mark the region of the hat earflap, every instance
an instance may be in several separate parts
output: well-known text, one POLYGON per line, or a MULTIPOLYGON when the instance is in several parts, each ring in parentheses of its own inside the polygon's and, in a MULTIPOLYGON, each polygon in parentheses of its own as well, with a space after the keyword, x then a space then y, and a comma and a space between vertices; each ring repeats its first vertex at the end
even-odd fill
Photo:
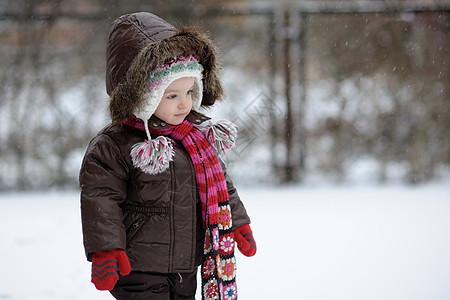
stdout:
POLYGON ((192 109, 196 110, 201 106, 203 88, 202 77, 203 68, 198 62, 196 57, 190 56, 188 57, 176 57, 159 66, 152 71, 149 76, 149 84, 145 91, 142 104, 135 108, 133 112, 134 116, 142 120, 144 125, 147 136, 147 140, 133 145, 130 154, 132 158, 133 165, 145 173, 153 175, 163 172, 169 168, 170 161, 172 161, 174 153, 172 140, 164 136, 160 136, 152 140, 148 127, 148 121, 155 112, 161 101, 165 90, 171 83, 178 79, 186 77, 194 77, 194 89, 192 97, 192 109))

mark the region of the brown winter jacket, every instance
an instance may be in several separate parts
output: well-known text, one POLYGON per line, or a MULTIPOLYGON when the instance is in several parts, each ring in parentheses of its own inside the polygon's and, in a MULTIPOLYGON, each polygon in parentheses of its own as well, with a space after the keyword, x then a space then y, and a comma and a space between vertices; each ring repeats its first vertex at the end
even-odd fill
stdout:
MULTIPOLYGON (((204 35, 193 29, 186 28, 179 30, 153 14, 143 12, 125 15, 114 21, 111 27, 107 48, 106 88, 110 98, 109 108, 113 123, 101 131, 90 143, 85 155, 80 174, 82 224, 86 256, 90 259, 93 252, 118 248, 126 250, 133 270, 151 271, 160 273, 191 271, 200 263, 204 233, 202 227, 199 199, 193 166, 189 155, 179 142, 175 142, 174 148, 175 154, 168 170, 158 175, 148 175, 133 167, 130 152, 133 145, 146 139, 146 133, 122 124, 123 120, 130 118, 134 109, 142 103, 144 88, 148 88, 149 72, 167 60, 179 56, 196 56, 203 67, 203 93, 202 106, 211 105, 223 96, 223 89, 217 74, 219 68, 216 51, 212 42, 204 35)), ((233 229, 250 222, 250 221, 229 177, 225 174, 229 192, 232 211, 233 229)), ((197 125, 208 118, 192 111, 188 119, 197 125)), ((150 127, 161 129, 162 121, 153 116, 149 123, 150 127)))
MULTIPOLYGON (((104 129, 89 143, 80 173, 82 223, 85 249, 89 261, 93 252, 114 249, 125 249, 133 270, 165 273, 184 272, 193 270, 200 263, 204 234, 202 226, 199 198, 193 166, 188 153, 178 141, 174 146, 175 154, 168 171, 155 175, 149 175, 133 167, 130 154, 131 146, 146 139, 145 132, 130 127, 111 124, 104 129)), ((232 211, 233 229, 251 222, 232 182, 225 172, 232 211)), ((201 123, 209 118, 193 111, 187 118, 195 124, 201 123)), ((163 123, 155 117, 151 117, 149 124, 151 128, 161 128, 163 123)))

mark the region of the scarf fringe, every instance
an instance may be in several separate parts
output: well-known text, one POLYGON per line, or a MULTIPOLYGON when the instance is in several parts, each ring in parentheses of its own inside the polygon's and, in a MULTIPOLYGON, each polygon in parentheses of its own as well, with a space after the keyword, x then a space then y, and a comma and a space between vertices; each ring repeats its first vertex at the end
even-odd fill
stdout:
POLYGON ((168 169, 170 163, 173 159, 174 152, 173 149, 173 141, 163 136, 160 136, 148 142, 147 139, 143 142, 138 143, 133 146, 130 154, 132 158, 133 165, 145 173, 153 175, 161 173, 168 169))

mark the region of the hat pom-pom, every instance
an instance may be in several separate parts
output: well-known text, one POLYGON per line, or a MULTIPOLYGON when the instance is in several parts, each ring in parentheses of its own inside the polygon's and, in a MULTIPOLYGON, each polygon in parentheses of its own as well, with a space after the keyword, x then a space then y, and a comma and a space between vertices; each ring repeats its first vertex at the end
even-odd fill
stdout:
POLYGON ((146 140, 143 142, 138 143, 133 146, 131 150, 131 154, 133 165, 145 173, 153 175, 163 172, 169 167, 169 164, 173 157, 173 145, 171 140, 162 136, 156 138, 149 141, 146 140))
POLYGON ((214 124, 204 125, 200 125, 199 128, 204 134, 207 138, 212 146, 218 154, 223 154, 229 149, 233 147, 237 138, 237 125, 227 120, 220 120, 214 124))

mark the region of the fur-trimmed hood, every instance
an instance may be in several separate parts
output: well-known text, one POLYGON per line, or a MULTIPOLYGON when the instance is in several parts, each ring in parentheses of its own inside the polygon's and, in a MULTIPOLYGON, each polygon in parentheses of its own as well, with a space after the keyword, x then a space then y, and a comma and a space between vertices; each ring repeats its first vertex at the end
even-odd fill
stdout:
POLYGON ((197 56, 204 69, 203 74, 203 93, 202 106, 209 106, 223 97, 223 90, 222 85, 218 77, 219 67, 217 51, 212 41, 204 34, 193 28, 187 28, 177 29, 158 16, 145 12, 139 12, 125 15, 120 17, 113 22, 109 35, 107 50, 106 86, 108 95, 110 95, 110 102, 109 106, 111 117, 114 122, 120 122, 131 117, 135 108, 139 106, 143 100, 144 90, 148 85, 149 76, 152 70, 172 58, 182 56, 197 56))

